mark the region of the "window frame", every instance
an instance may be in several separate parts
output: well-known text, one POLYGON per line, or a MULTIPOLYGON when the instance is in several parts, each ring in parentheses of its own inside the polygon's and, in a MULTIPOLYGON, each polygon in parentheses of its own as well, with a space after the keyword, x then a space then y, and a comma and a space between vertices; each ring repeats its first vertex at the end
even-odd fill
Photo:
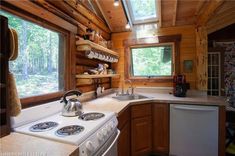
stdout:
POLYGON ((131 71, 130 76, 130 78, 140 78, 138 79, 145 78, 157 78, 172 77, 175 69, 174 70, 175 58, 174 60, 175 53, 174 55, 175 50, 175 46, 173 42, 168 42, 170 43, 160 43, 156 44, 144 45, 130 46, 130 73, 131 71), (166 75, 162 76, 134 76, 133 63, 132 49, 143 48, 150 48, 165 46, 163 45, 168 45, 166 46, 170 45, 172 48, 172 59, 171 68, 172 72, 171 70, 171 75, 169 76, 166 75))
POLYGON ((156 17, 146 19, 140 20, 135 20, 134 14, 133 11, 132 5, 130 1, 131 0, 126 0, 127 7, 127 11, 129 12, 131 19, 131 20, 133 24, 142 24, 149 23, 158 22, 159 18, 157 9, 158 10, 159 9, 158 4, 157 0, 156 2, 155 0, 155 5, 156 11, 155 9, 156 13, 156 17))
POLYGON ((170 35, 166 36, 158 36, 150 38, 132 39, 128 40, 124 40, 124 42, 123 44, 125 49, 124 64, 124 79, 127 80, 131 80, 134 82, 172 82, 173 78, 173 75, 178 74, 180 69, 180 65, 179 54, 180 54, 179 49, 179 44, 181 39, 181 35, 170 35), (161 45, 168 45, 171 44, 173 49, 172 54, 172 76, 154 76, 149 77, 139 76, 133 76, 132 73, 132 67, 131 62, 132 64, 131 57, 131 48, 135 47, 133 48, 140 47, 138 48, 145 47, 151 47, 161 45))
POLYGON ((30 13, 29 14, 30 10, 26 10, 18 8, 17 6, 22 4, 19 4, 23 2, 18 3, 17 2, 15 7, 4 2, 1 8, 5 11, 10 13, 23 19, 36 24, 47 29, 54 31, 61 34, 63 37, 64 42, 63 47, 63 56, 64 62, 63 60, 64 65, 63 70, 64 70, 63 74, 64 78, 64 89, 63 91, 59 91, 46 94, 38 95, 24 98, 20 98, 21 103, 23 109, 26 108, 42 104, 56 100, 60 99, 66 90, 73 89, 74 89, 75 83, 75 56, 75 52, 74 52, 76 48, 74 42, 75 44, 75 28, 77 27, 72 25, 65 21, 62 23, 58 22, 58 20, 56 21, 56 18, 60 18, 54 14, 55 18, 54 20, 53 18, 50 22, 40 15, 40 11, 47 11, 45 10, 46 9, 33 7, 32 9, 39 9, 39 11, 38 12, 34 12, 34 14, 30 13), (70 24, 69 25, 67 29, 64 28, 64 27, 66 23, 70 24))

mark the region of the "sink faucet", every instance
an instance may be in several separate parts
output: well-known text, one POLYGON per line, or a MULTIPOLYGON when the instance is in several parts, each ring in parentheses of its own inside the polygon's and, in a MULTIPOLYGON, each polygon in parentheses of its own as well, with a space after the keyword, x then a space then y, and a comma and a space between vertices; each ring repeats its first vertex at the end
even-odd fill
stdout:
POLYGON ((131 80, 125 80, 126 83, 126 81, 130 83, 130 85, 127 90, 125 94, 124 91, 124 83, 122 83, 121 92, 121 93, 120 95, 118 90, 116 93, 116 96, 121 96, 128 95, 133 95, 134 93, 134 88, 131 80), (131 94, 129 93, 129 89, 131 88, 131 94))
POLYGON ((129 94, 129 90, 128 92, 129 88, 131 88, 131 95, 135 94, 134 93, 134 89, 133 84, 131 80, 125 80, 130 83, 130 85, 128 89, 127 90, 127 94, 129 94))

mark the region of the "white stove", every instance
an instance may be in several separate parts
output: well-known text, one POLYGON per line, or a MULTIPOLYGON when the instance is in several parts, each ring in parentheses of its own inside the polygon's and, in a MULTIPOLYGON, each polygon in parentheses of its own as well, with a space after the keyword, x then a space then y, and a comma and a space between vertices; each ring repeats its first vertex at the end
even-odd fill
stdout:
MULTIPOLYGON (((115 114, 112 112, 98 112, 94 110, 84 110, 84 116, 80 117, 65 117, 61 115, 61 103, 58 101, 50 103, 44 105, 38 106, 23 110, 19 117, 13 118, 12 117, 13 129, 15 132, 38 137, 48 139, 78 146, 79 148, 80 156, 107 155, 114 156, 118 153, 116 152, 110 151, 111 147, 115 145, 120 132, 118 131, 117 126, 118 123, 115 114)), ((114 149, 116 151, 116 146, 114 149)))

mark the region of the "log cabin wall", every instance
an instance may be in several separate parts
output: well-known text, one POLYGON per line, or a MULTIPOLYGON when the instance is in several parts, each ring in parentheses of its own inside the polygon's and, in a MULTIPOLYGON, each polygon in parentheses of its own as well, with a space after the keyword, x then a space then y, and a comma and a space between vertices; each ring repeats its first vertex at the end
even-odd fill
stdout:
POLYGON ((80 52, 76 51, 75 42, 76 41, 75 36, 81 36, 85 33, 87 28, 91 28, 97 32, 106 40, 110 40, 110 30, 105 22, 95 14, 78 1, 74 0, 59 0, 55 1, 47 0, 29 0, 13 1, 5 0, 0 3, 6 9, 11 8, 12 12, 17 14, 17 11, 22 12, 26 12, 33 15, 37 17, 35 22, 40 18, 49 22, 59 25, 70 32, 69 47, 72 48, 71 56, 68 60, 71 65, 65 70, 70 70, 69 75, 66 81, 70 84, 64 89, 68 90, 77 88, 83 92, 94 91, 98 83, 107 89, 111 87, 111 78, 103 78, 98 80, 86 79, 77 79, 74 77, 78 74, 81 74, 85 71, 90 68, 96 68, 99 63, 104 63, 106 62, 96 60, 92 60, 85 57, 84 52, 80 52))
MULTIPOLYGON (((158 36, 170 35, 181 34, 180 51, 180 73, 186 75, 187 82, 191 83, 190 84, 191 89, 195 89, 196 87, 196 65, 195 67, 196 59, 196 42, 195 31, 195 27, 194 25, 191 25, 187 26, 179 26, 175 27, 161 28, 155 32, 153 33, 158 36), (193 69, 192 73, 184 73, 183 70, 183 61, 186 60, 193 60, 193 69)), ((124 78, 124 50, 123 41, 129 39, 136 39, 136 34, 134 30, 133 32, 115 33, 113 33, 111 37, 113 42, 114 49, 119 53, 120 57, 118 64, 113 65, 113 67, 121 76, 119 80, 117 79, 113 80, 112 85, 112 87, 118 87, 122 86, 123 83, 125 87, 124 78)), ((147 82, 136 82, 135 81, 134 86, 157 87, 170 87, 172 86, 172 82, 151 82, 153 83, 147 82)))

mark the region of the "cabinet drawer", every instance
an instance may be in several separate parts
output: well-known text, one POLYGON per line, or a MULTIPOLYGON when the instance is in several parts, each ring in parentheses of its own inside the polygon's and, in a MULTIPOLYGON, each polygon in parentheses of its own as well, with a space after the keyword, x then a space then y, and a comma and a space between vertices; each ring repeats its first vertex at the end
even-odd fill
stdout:
POLYGON ((136 105, 131 107, 131 117, 134 118, 142 117, 151 115, 151 104, 143 104, 139 105, 136 105))

